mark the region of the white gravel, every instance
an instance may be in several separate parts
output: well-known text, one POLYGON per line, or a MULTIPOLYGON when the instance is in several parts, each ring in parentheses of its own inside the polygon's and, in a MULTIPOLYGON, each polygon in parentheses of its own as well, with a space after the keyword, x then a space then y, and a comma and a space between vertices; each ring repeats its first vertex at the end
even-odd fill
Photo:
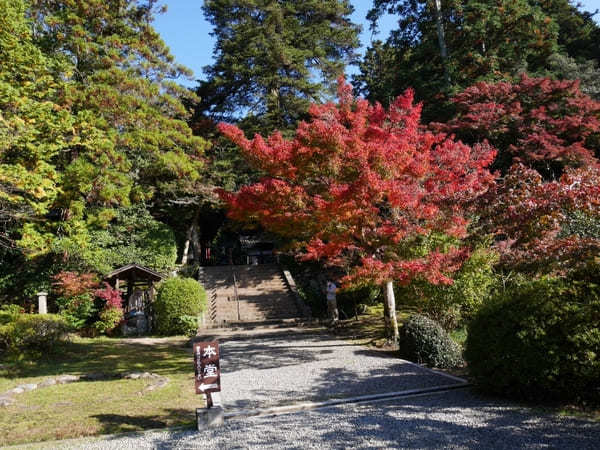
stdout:
MULTIPOLYGON (((580 450, 600 448, 600 423, 572 418, 565 418, 515 405, 499 400, 480 397, 467 388, 454 391, 361 404, 347 404, 283 415, 228 420, 224 426, 199 432, 189 430, 153 431, 135 434, 49 443, 44 448, 130 449, 246 449, 330 449, 362 448, 455 449, 530 449, 547 448, 580 450)), ((445 385, 457 384, 454 380, 392 357, 321 334, 296 333, 285 335, 271 334, 225 338, 221 340, 222 396, 227 412, 240 408, 268 407, 312 400, 321 400, 445 385)))
POLYGON ((295 334, 233 337, 221 341, 222 399, 225 407, 229 410, 285 405, 305 401, 315 401, 445 385, 457 384, 456 380, 440 375, 379 351, 372 350, 321 334, 293 333, 295 334))
POLYGON ((600 423, 578 419, 558 417, 499 401, 482 398, 465 389, 438 394, 359 405, 352 404, 273 417, 263 417, 228 422, 224 427, 202 431, 152 432, 103 440, 74 442, 59 448, 115 449, 246 449, 344 449, 348 448, 411 449, 551 449, 581 450, 600 448, 600 423))

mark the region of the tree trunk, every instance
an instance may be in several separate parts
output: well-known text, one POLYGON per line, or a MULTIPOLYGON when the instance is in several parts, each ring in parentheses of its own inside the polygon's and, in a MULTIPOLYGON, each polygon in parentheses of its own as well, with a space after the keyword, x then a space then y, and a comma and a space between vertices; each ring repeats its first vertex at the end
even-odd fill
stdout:
POLYGON ((389 336, 392 340, 394 346, 398 346, 399 340, 399 332, 397 320, 396 311, 395 297, 393 287, 393 281, 387 281, 384 288, 384 294, 385 304, 387 307, 387 313, 386 328, 388 328, 389 336))
POLYGON ((187 264, 188 262, 188 258, 190 243, 192 232, 193 225, 191 225, 188 229, 186 233, 186 241, 185 241, 181 260, 181 264, 182 266, 187 264))
POLYGON ((383 305, 384 307, 383 311, 384 325, 384 332, 385 336, 387 339, 391 339, 392 335, 392 326, 391 326, 389 310, 387 298, 386 293, 385 286, 383 287, 384 299, 383 305))
POLYGON ((436 20, 438 39, 444 70, 445 81, 449 85, 451 81, 448 69, 448 54, 445 39, 442 17, 441 0, 435 0, 435 8, 436 20))
POLYGON ((194 251, 194 263, 196 264, 200 264, 201 260, 201 247, 200 243, 198 227, 197 222, 195 222, 192 229, 192 243, 194 251))

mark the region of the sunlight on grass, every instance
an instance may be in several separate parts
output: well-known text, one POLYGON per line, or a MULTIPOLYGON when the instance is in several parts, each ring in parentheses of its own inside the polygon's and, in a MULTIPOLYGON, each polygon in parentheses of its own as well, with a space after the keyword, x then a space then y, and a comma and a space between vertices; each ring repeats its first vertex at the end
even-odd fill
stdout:
POLYGON ((153 372, 168 378, 169 382, 165 387, 149 392, 142 392, 151 380, 132 380, 114 379, 103 381, 84 381, 40 389, 16 396, 14 405, 0 409, 0 446, 11 444, 131 431, 169 426, 190 425, 195 421, 195 409, 203 404, 202 397, 194 393, 194 375, 191 349, 187 348, 185 338, 160 339, 150 345, 128 340, 102 338, 94 339, 76 338, 53 356, 46 356, 35 361, 3 362, 6 366, 0 378, 0 393, 20 384, 35 383, 61 374, 112 373, 139 371, 153 372))

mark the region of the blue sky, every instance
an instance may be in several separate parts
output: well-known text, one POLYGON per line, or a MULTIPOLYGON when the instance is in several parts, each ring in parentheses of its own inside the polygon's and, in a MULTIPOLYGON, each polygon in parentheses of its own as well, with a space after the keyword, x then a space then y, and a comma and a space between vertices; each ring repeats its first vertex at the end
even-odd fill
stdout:
MULTIPOLYGON (((212 64, 213 39, 210 35, 211 27, 204 19, 201 8, 202 0, 171 0, 163 2, 168 5, 168 11, 164 14, 157 17, 155 27, 170 48, 177 61, 193 70, 195 78, 203 78, 202 67, 212 64)), ((355 11, 352 17, 353 21, 363 26, 363 31, 360 37, 363 49, 367 47, 372 39, 384 39, 395 24, 395 18, 391 16, 385 16, 379 24, 380 32, 377 36, 373 37, 365 20, 366 14, 372 5, 372 0, 353 0, 355 11)), ((580 0, 585 10, 594 11, 600 8, 600 0, 580 0)), ((184 84, 191 86, 196 83, 192 81, 180 80, 184 84)), ((348 72, 352 73, 357 69, 349 68, 348 72)), ((597 15, 596 20, 600 19, 597 15)))

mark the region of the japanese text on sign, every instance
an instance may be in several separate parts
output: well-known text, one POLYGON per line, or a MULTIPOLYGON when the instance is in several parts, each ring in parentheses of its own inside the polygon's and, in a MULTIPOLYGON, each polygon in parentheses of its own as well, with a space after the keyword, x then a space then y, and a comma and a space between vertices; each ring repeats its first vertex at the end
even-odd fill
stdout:
POLYGON ((220 375, 219 352, 219 345, 216 340, 211 342, 195 342, 193 347, 195 364, 195 379, 196 393, 200 394, 220 391, 220 375))

